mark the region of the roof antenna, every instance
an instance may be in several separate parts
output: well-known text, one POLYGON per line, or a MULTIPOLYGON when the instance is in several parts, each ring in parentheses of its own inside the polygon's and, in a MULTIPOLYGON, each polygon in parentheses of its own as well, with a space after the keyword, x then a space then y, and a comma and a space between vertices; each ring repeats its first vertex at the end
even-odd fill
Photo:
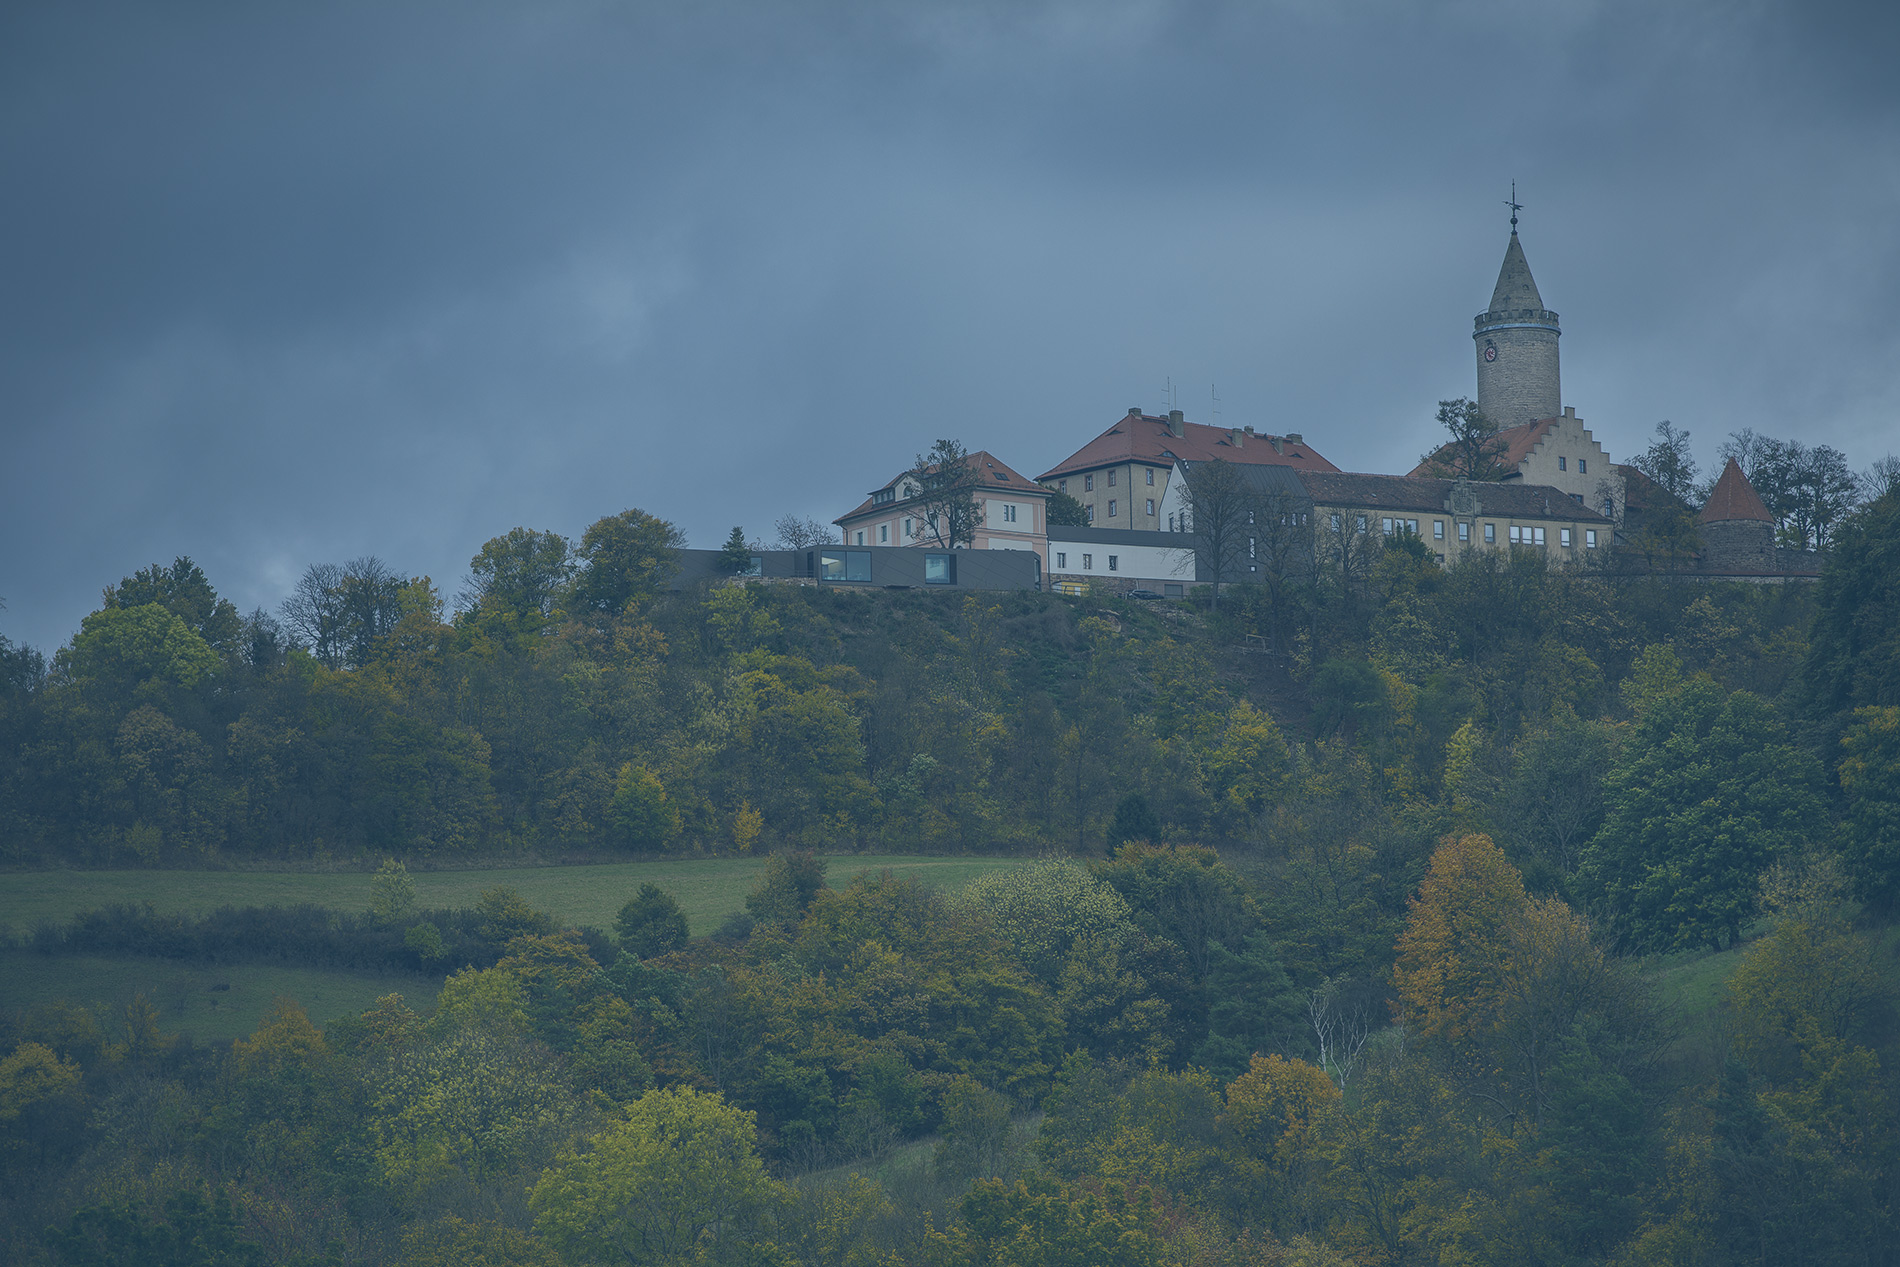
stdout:
POLYGON ((1177 406, 1177 390, 1170 376, 1166 376, 1165 394, 1169 404, 1169 410, 1172 411, 1177 406))
POLYGON ((1506 204, 1512 211, 1510 222, 1512 229, 1512 235, 1516 237, 1518 220, 1517 212, 1522 209, 1523 205, 1516 202, 1515 185, 1514 179, 1511 183, 1511 195, 1506 204))
POLYGON ((1218 426, 1218 419, 1221 413, 1218 406, 1220 399, 1216 393, 1214 384, 1210 383, 1210 408, 1212 425, 1218 426))

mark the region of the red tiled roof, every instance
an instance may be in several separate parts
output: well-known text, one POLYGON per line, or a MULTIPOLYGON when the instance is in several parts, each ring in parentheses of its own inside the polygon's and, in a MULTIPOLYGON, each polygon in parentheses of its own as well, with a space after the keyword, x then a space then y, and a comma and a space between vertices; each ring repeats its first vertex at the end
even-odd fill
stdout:
MULTIPOLYGON (((1531 453, 1535 446, 1555 425, 1560 419, 1549 418, 1515 426, 1496 433, 1496 438, 1504 442, 1505 448, 1498 460, 1508 474, 1517 474, 1522 463, 1531 453)), ((1452 446, 1448 443, 1435 451, 1408 474, 1415 478, 1430 478, 1432 461, 1448 462, 1452 446)))
POLYGON ((1184 435, 1177 437, 1170 432, 1168 418, 1141 414, 1129 414, 1066 459, 1037 478, 1044 480, 1126 462, 1137 462, 1169 467, 1178 459, 1197 461, 1223 459, 1231 462, 1281 465, 1303 470, 1332 472, 1339 469, 1303 441, 1294 443, 1264 434, 1242 435, 1241 443, 1235 444, 1231 429, 1184 422, 1184 435), (1282 442, 1278 451, 1273 444, 1276 438, 1282 442))
POLYGON ((1734 458, 1730 458, 1697 518, 1699 523, 1746 520, 1775 522, 1763 501, 1746 478, 1734 458))
MULTIPOLYGON (((1005 489, 1027 495, 1049 497, 1049 491, 1023 476, 987 451, 976 451, 969 454, 969 464, 975 468, 983 478, 984 488, 1005 489)), ((901 503, 902 499, 878 506, 870 497, 858 506, 831 522, 840 524, 874 510, 885 511, 901 503)), ((872 492, 872 496, 894 486, 910 472, 908 467, 872 492)), ((929 469, 934 472, 937 468, 934 463, 929 469)))

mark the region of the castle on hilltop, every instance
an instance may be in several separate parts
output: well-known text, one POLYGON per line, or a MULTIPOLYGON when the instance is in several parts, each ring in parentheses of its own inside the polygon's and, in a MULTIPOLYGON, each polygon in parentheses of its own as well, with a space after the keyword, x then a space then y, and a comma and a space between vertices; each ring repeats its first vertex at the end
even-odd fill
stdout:
MULTIPOLYGON (((1811 577, 1819 570, 1814 554, 1776 548, 1774 520, 1738 465, 1730 461, 1699 512, 1633 466, 1617 463, 1562 396, 1559 314, 1546 306, 1520 241, 1514 188, 1509 238, 1488 306, 1473 321, 1477 408, 1490 429, 1481 461, 1447 443, 1404 476, 1342 472, 1298 431, 1190 423, 1178 408, 1154 415, 1137 406, 1031 481, 986 451, 972 454, 977 504, 969 548, 1035 555, 1035 584, 1066 589, 1091 584, 1173 597, 1210 578, 1206 547, 1189 514, 1203 479, 1219 479, 1313 532, 1312 550, 1344 557, 1395 533, 1416 535, 1441 564, 1469 551, 1504 550, 1542 553, 1552 564, 1766 581, 1811 577), (1053 522, 1052 504, 1067 507, 1071 522, 1053 522)), ((918 492, 901 472, 835 521, 845 553, 811 553, 787 563, 802 575, 861 584, 901 584, 910 564, 875 562, 883 550, 931 549, 932 583, 963 584, 951 555, 910 501, 918 492)), ((989 577, 998 563, 968 574, 989 577)))

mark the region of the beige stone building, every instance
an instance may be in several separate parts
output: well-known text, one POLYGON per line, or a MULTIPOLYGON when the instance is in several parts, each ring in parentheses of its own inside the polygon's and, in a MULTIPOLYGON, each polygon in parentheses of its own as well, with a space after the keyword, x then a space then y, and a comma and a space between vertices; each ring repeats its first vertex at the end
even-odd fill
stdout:
POLYGON ((1614 521, 1559 487, 1513 481, 1480 482, 1419 477, 1314 472, 1299 477, 1312 502, 1316 540, 1322 545, 1343 535, 1374 534, 1387 538, 1406 531, 1417 535, 1441 563, 1450 563, 1466 551, 1523 549, 1543 555, 1555 563, 1584 564, 1603 557, 1613 545, 1614 521))
POLYGON ((1301 434, 1269 435, 1248 427, 1229 429, 1187 422, 1182 411, 1173 409, 1165 416, 1148 415, 1132 406, 1124 417, 1066 459, 1037 478, 1045 487, 1068 494, 1083 504, 1092 528, 1143 531, 1170 531, 1163 506, 1176 462, 1222 459, 1238 465, 1279 466, 1294 470, 1335 471, 1339 469, 1308 445, 1301 434))

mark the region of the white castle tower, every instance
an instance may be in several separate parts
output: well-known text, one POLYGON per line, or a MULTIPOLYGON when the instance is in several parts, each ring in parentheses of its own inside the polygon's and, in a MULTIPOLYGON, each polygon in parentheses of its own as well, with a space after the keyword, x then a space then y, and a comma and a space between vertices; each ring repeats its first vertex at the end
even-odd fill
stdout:
POLYGON ((1512 232, 1488 310, 1475 318, 1474 338, 1477 357, 1477 403, 1495 431, 1560 415, 1561 405, 1558 341, 1561 333, 1557 313, 1545 309, 1517 236, 1517 205, 1513 199, 1512 232))

